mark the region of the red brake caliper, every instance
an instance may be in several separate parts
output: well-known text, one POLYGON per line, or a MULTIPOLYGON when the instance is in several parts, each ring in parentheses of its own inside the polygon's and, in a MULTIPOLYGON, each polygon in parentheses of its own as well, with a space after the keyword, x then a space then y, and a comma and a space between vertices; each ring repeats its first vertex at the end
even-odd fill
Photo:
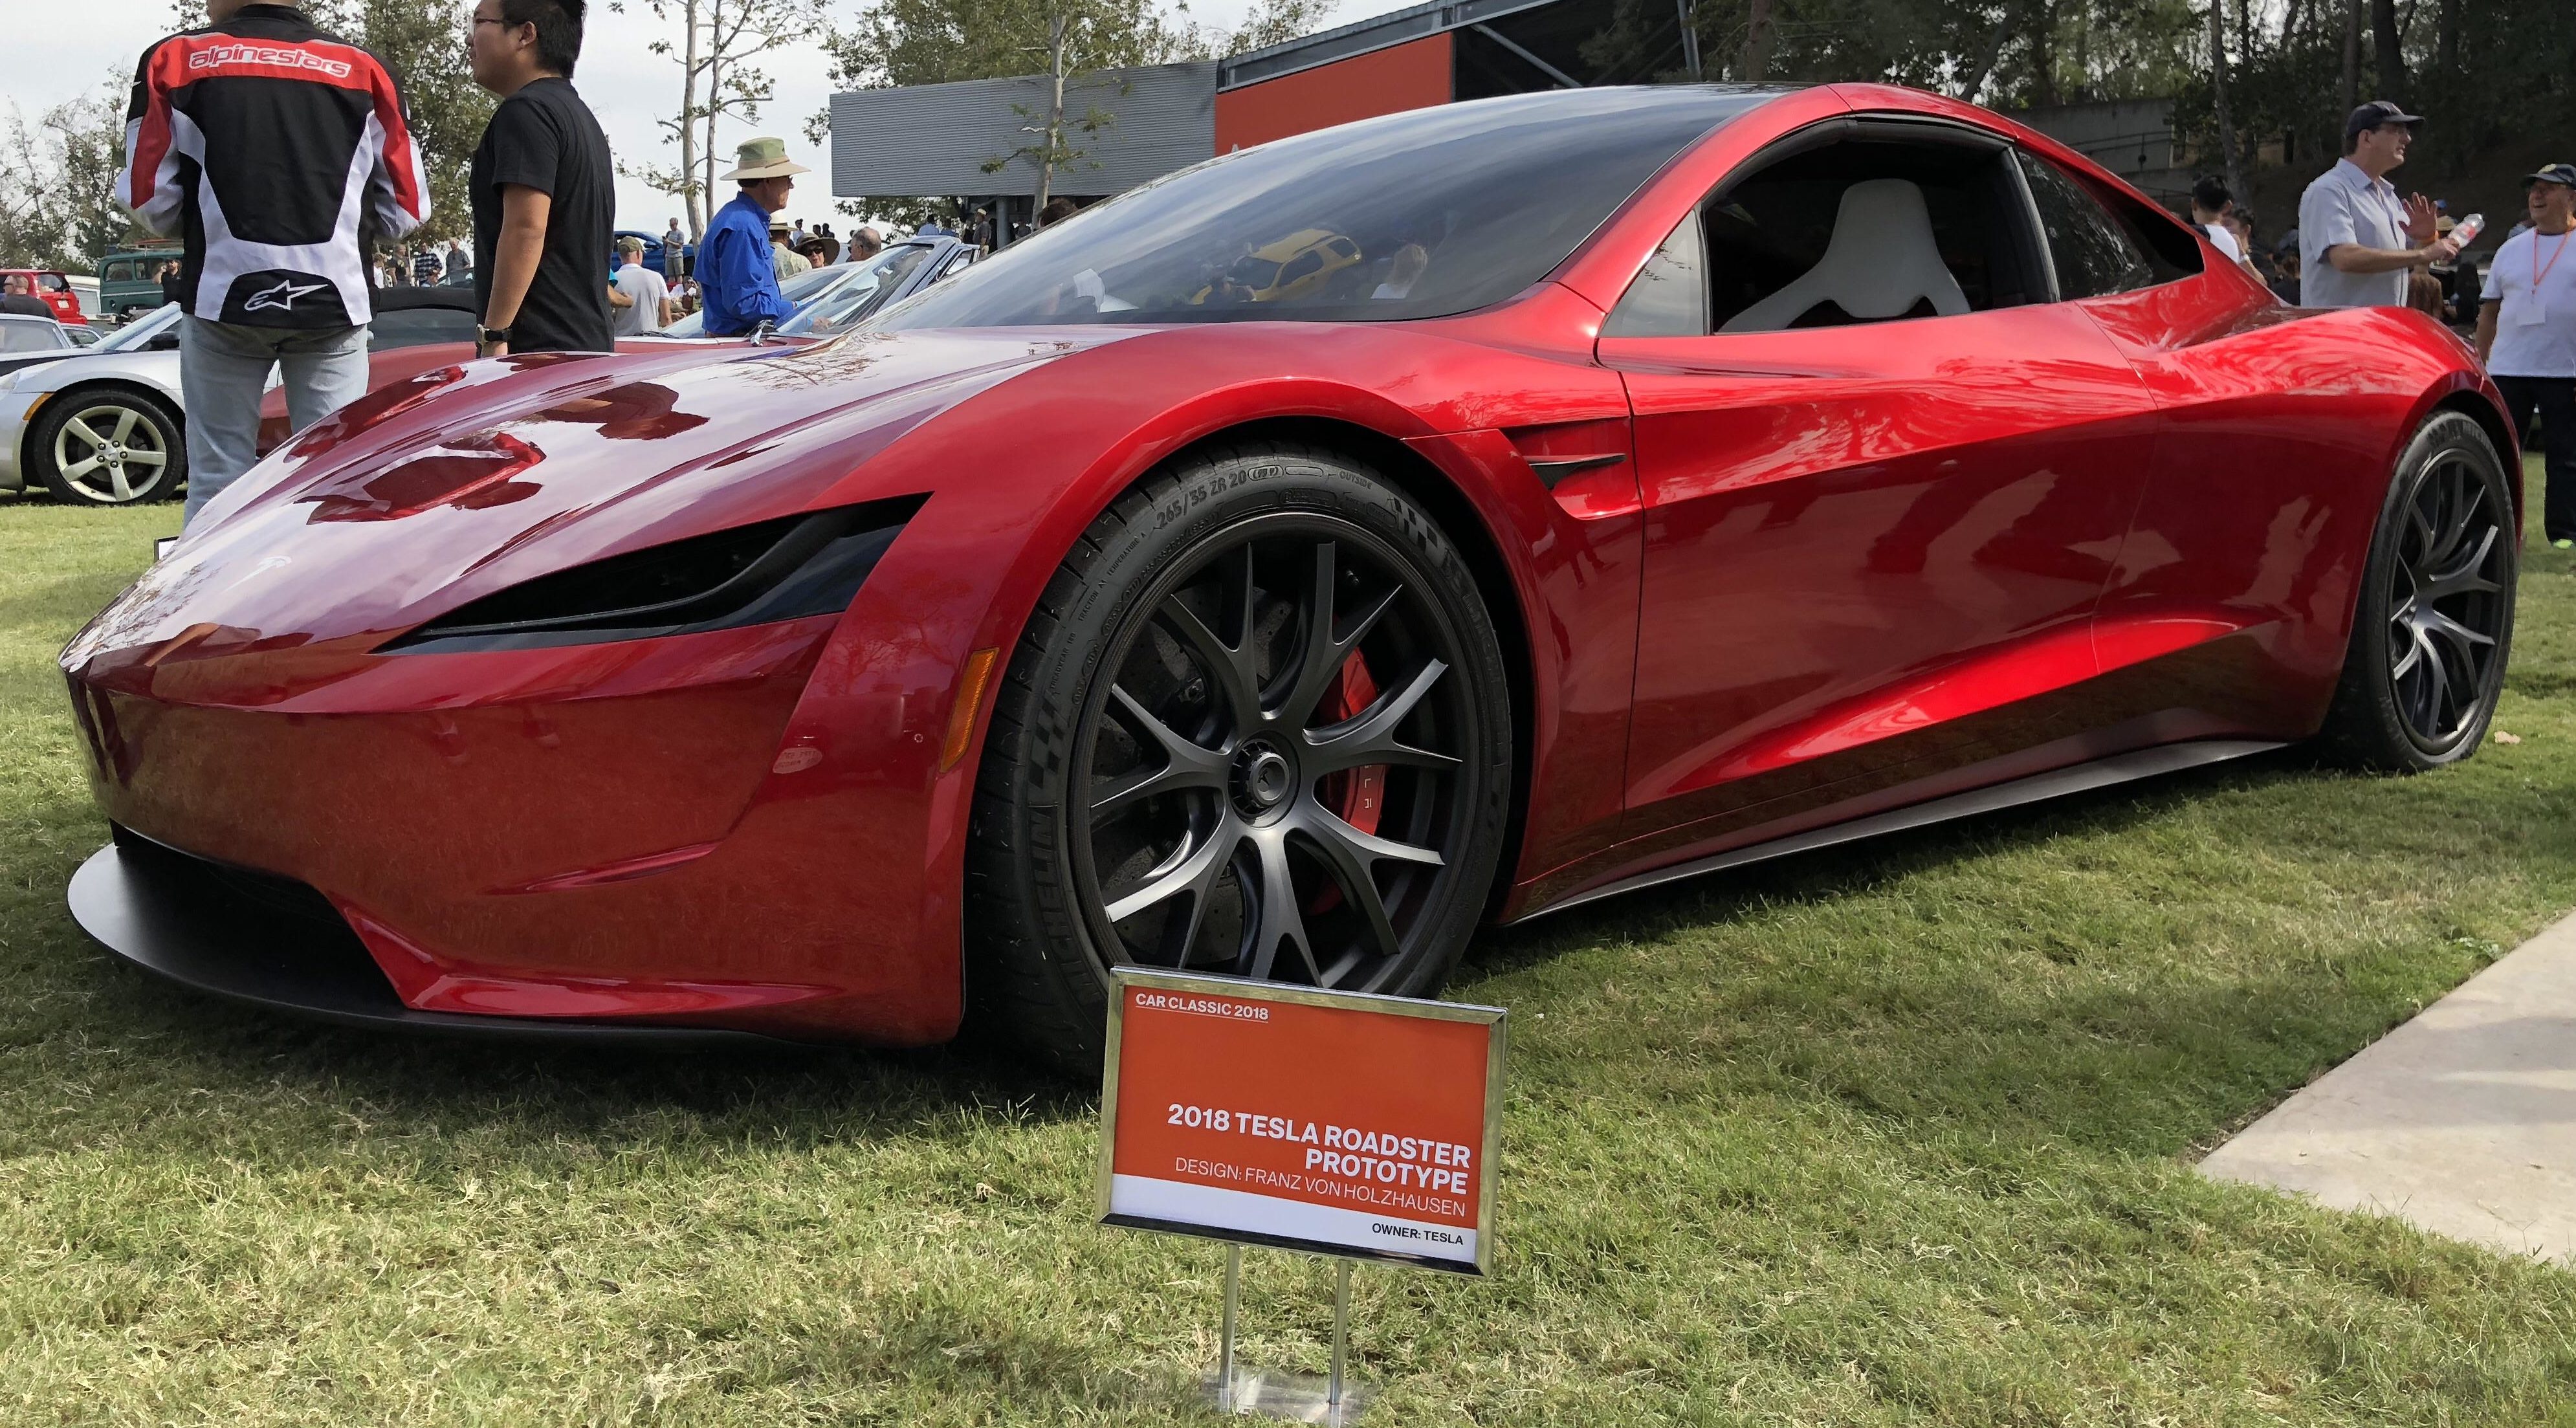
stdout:
MULTIPOLYGON (((1322 788, 1324 802, 1345 821, 1364 834, 1375 834, 1381 819, 1386 765, 1363 767, 1326 776, 1322 788)), ((1323 722, 1338 722, 1356 715, 1374 702, 1379 693, 1362 653, 1354 649, 1341 669, 1337 687, 1327 699, 1323 722)), ((1327 884, 1307 911, 1313 914, 1327 912, 1340 904, 1339 889, 1327 884)))

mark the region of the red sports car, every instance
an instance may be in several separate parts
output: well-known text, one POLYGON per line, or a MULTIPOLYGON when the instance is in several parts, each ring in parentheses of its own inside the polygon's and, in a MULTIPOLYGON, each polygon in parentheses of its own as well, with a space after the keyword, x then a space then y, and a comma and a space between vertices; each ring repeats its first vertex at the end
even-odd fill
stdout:
POLYGON ((2066 149, 1982 110, 1891 87, 1673 88, 1562 91, 1426 109, 1264 145, 1177 173, 1036 235, 830 343, 471 362, 385 387, 269 458, 61 656, 113 836, 69 891, 83 925, 125 957, 199 987, 357 1022, 619 1037, 731 1034, 935 1043, 968 1019, 1070 1066, 1097 1056, 1107 967, 1125 962, 1412 995, 1439 989, 1473 931, 1693 872, 2314 738, 2360 764, 2426 770, 2472 753, 2495 705, 2511 634, 2518 523, 2513 437, 2467 349, 2411 311, 2290 311, 2188 229, 2066 149))

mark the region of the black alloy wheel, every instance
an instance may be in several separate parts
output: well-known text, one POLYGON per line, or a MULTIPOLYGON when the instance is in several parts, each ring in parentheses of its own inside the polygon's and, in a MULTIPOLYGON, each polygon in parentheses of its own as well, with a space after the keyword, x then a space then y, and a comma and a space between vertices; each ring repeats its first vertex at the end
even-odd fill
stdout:
POLYGON ((2501 690, 2513 624, 2520 529, 2503 463, 2483 431, 2465 415, 2444 412, 2425 425, 2398 464, 2365 570, 2344 679, 2326 726, 2327 742, 2355 763, 2400 771, 2421 771, 2469 756, 2484 736, 2501 690))
POLYGON ((1286 514, 1256 517, 1213 536, 1152 596, 1095 696, 1076 755, 1090 782, 1071 810, 1071 853, 1096 943, 1121 962, 1353 990, 1379 991, 1395 980, 1470 810, 1456 798, 1467 719, 1455 639, 1393 550, 1334 519, 1286 514))
POLYGON ((1413 502, 1364 469, 1327 453, 1279 450, 1216 456, 1118 503, 1065 562, 1012 662, 987 741, 968 876, 969 988, 976 1016, 1077 1074, 1097 1070, 1110 967, 1138 965, 1333 989, 1420 995, 1437 990, 1474 928, 1498 865, 1510 782, 1509 704, 1497 639, 1461 557, 1413 502))

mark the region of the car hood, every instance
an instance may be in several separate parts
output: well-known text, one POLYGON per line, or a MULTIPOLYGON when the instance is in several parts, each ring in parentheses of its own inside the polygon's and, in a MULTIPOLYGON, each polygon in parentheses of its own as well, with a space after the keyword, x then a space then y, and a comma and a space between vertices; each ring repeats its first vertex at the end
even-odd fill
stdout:
POLYGON ((42 354, 38 362, 25 368, 14 389, 21 393, 58 390, 80 381, 121 380, 149 386, 176 399, 180 390, 180 356, 176 351, 118 352, 73 352, 42 354))
POLYGON ((799 348, 738 346, 610 355, 541 354, 443 367, 383 386, 291 442, 210 503, 186 538, 78 635, 62 657, 65 669, 91 677, 225 654, 292 650, 346 658, 472 600, 527 579, 633 549, 847 501, 922 494, 851 483, 867 460, 933 416, 1029 368, 1133 335, 1133 329, 872 333, 799 348))

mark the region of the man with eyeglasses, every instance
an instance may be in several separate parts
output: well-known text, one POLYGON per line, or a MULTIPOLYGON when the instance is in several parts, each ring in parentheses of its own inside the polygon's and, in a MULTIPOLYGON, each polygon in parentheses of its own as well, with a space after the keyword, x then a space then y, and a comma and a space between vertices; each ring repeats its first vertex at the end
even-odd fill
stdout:
POLYGON ((609 257, 612 236, 614 164, 606 139, 593 113, 570 82, 582 47, 585 0, 478 0, 471 23, 469 58, 474 80, 501 99, 472 158, 469 184, 473 207, 480 356, 536 351, 612 352, 609 257))

